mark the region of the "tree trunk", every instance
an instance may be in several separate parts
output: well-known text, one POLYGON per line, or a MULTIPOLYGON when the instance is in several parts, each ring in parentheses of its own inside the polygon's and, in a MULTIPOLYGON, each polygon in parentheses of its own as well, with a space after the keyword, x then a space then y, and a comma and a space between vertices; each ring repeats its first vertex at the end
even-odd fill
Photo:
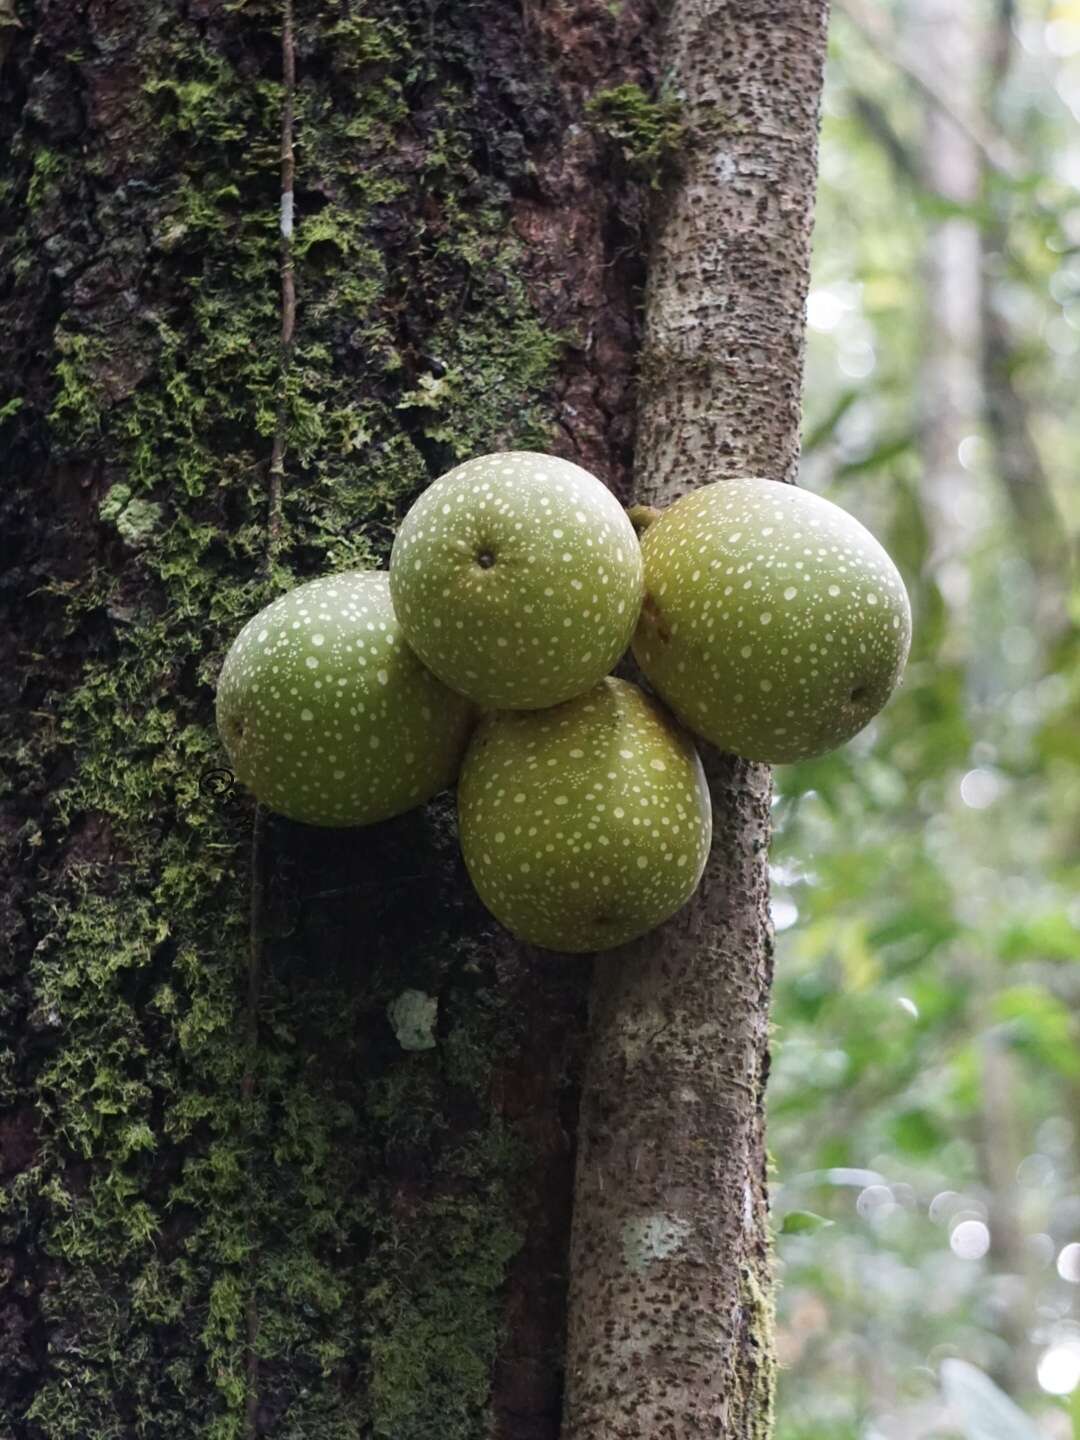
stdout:
MULTIPOLYGON (((985 419, 994 450, 994 464, 1023 531, 1032 560, 1032 583, 1036 597, 1030 630, 1049 650, 1069 625, 1067 598, 1071 555, 1067 532, 1035 439, 1022 371, 1018 374, 1018 342, 998 287, 1009 271, 1010 223, 1018 206, 1017 196, 1007 187, 997 187, 992 172, 983 175, 988 217, 980 228, 982 272, 981 347, 981 377, 985 419)), ((992 10, 983 87, 990 118, 1004 124, 1002 97, 1007 96, 1017 47, 1015 0, 996 0, 992 10)))
MULTIPOLYGON (((1019 480, 1016 461, 1027 431, 1007 438, 1001 424, 1011 396, 1015 419, 1019 402, 1006 375, 997 369, 1004 332, 990 297, 991 276, 985 266, 987 236, 973 218, 954 214, 935 223, 928 234, 925 275, 923 383, 919 400, 924 505, 930 520, 932 555, 945 566, 946 595, 960 619, 970 626, 967 598, 968 558, 984 523, 980 491, 986 483, 961 461, 961 447, 986 414, 997 468, 1022 516, 1026 501, 1039 505, 1040 471, 1019 480)), ((982 1091, 976 1138, 989 1195, 990 1256, 1005 1302, 999 1306, 998 1328, 1006 1344, 994 1377, 1008 1390, 1022 1394, 1031 1379, 1029 1262, 1018 1209, 1017 1165, 1022 1157, 1017 1141, 1014 1099, 1017 1088, 1015 1062, 992 1019, 992 999, 1001 982, 994 960, 979 953, 959 960, 974 995, 970 1030, 981 1035, 982 1091)), ((963 115, 979 115, 982 93, 993 94, 1004 73, 980 76, 986 31, 973 0, 917 0, 912 11, 913 42, 936 86, 963 115)), ((931 100, 925 107, 922 140, 922 178, 929 192, 959 206, 973 206, 987 192, 984 159, 972 136, 931 100)))
MULTIPOLYGON (((959 603, 958 576, 978 514, 973 479, 961 458, 961 442, 973 434, 980 408, 979 370, 981 267, 979 231, 973 218, 954 213, 931 226, 925 259, 924 341, 919 406, 924 509, 929 517, 933 562, 955 561, 950 573, 957 582, 947 597, 955 604, 959 603)), ((976 112, 978 68, 974 6, 966 0, 914 0, 909 23, 913 50, 921 56, 937 87, 964 116, 976 112)), ((935 103, 928 102, 924 111, 921 164, 926 189, 959 207, 974 205, 978 198, 981 172, 979 152, 971 136, 935 103)))
MULTIPOLYGON (((568 1440, 644 1437, 763 1437, 771 1431, 774 1369, 763 1112, 772 954, 767 861, 771 784, 768 768, 713 754, 706 760, 714 803, 714 848, 698 895, 670 924, 633 946, 598 959, 590 1010, 589 1048, 580 1118, 571 1264, 566 1416, 568 1440)), ((826 30, 825 0, 792 0, 766 9, 739 1, 676 0, 667 16, 662 62, 666 83, 683 104, 687 135, 678 175, 657 203, 650 259, 635 474, 638 500, 664 505, 696 485, 749 473, 794 482, 798 461, 804 325, 826 30)))
POLYGON ((293 44, 283 43, 284 0, 23 0, 0 6, 0 253, 3 599, 4 816, 0 825, 0 1028, 0 1433, 4 1440, 237 1437, 550 1440, 559 1430, 572 1159, 588 964, 525 954, 496 935, 465 881, 448 799, 368 831, 326 833, 265 816, 253 856, 251 801, 231 785, 212 725, 213 686, 224 649, 246 618, 287 584, 327 570, 385 562, 395 520, 426 481, 473 452, 534 445, 581 461, 626 495, 634 424, 632 368, 639 342, 641 150, 585 111, 589 98, 655 80, 650 4, 443 4, 412 0, 296 0, 293 44), (296 281, 295 333, 283 325, 282 259, 296 281), (290 102, 295 176, 283 186, 282 141, 290 102))

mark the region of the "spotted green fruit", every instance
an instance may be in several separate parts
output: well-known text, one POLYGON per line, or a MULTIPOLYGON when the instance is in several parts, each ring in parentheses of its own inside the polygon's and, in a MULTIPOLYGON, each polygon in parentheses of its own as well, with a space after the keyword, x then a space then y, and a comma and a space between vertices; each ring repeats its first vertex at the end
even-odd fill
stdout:
POLYGON ((657 702, 628 682, 608 677, 579 697, 544 711, 496 713, 481 720, 466 754, 458 787, 460 834, 465 862, 478 893, 493 915, 519 938, 539 946, 566 952, 594 951, 620 945, 652 929, 679 909, 696 889, 709 850, 712 812, 700 760, 690 739, 657 702))
POLYGON ((894 564, 872 535, 846 511, 810 492, 766 479, 749 478, 713 483, 678 500, 644 531, 642 543, 646 572, 646 597, 632 649, 653 687, 691 729, 720 748, 752 760, 779 763, 822 754, 852 737, 886 704, 900 677, 910 646, 911 618, 907 593, 894 564))
POLYGON ((425 801, 455 779, 471 723, 471 707, 429 673, 405 644, 392 608, 386 573, 349 572, 305 583, 270 604, 245 626, 228 652, 218 684, 217 725, 237 777, 269 808, 293 819, 324 827, 364 825, 393 816, 425 801))
POLYGON ((434 482, 407 514, 395 540, 390 567, 392 597, 407 640, 428 667, 446 683, 481 706, 494 709, 546 708, 583 692, 609 671, 629 645, 642 598, 642 560, 635 532, 613 495, 587 471, 566 460, 528 451, 493 453, 466 462, 434 482))

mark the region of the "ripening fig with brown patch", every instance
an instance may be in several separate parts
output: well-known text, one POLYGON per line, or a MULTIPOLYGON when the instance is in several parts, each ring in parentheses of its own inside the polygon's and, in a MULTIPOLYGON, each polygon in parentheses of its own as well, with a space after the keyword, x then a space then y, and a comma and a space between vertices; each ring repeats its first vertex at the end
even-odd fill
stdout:
POLYGON ((869 531, 846 511, 811 492, 767 479, 744 478, 707 485, 678 500, 643 531, 641 542, 645 563, 646 597, 633 643, 634 656, 651 684, 689 728, 721 749, 758 762, 782 763, 820 755, 849 740, 883 708, 898 684, 911 644, 911 612, 906 589, 893 561, 869 531))

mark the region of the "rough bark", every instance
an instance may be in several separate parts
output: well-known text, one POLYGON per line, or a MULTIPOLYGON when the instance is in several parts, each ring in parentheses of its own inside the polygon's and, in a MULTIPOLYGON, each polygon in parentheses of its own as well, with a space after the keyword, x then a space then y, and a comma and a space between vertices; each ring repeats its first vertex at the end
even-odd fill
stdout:
POLYGON ((212 726, 213 685, 224 648, 245 619, 283 586, 324 570, 384 562, 395 520, 422 484, 466 454, 507 445, 546 447, 588 465, 625 493, 633 430, 632 375, 642 263, 634 233, 641 189, 585 108, 595 92, 652 79, 650 6, 457 4, 295 0, 294 214, 288 254, 297 300, 282 394, 281 222, 283 113, 281 0, 21 0, 0 8, 0 422, 6 455, 0 507, 0 676, 5 784, 0 817, 0 1181, 0 1433, 4 1440, 236 1437, 552 1440, 558 1430, 575 1103, 588 967, 497 942, 466 884, 447 800, 367 832, 327 834, 266 817, 255 1024, 248 1005, 252 806, 230 783, 212 726), (437 1002, 430 1049, 406 1049, 391 1008, 411 991, 437 1002), (267 578, 268 494, 280 491, 274 563, 267 578))
MULTIPOLYGON (((772 955, 767 862, 771 784, 769 769, 713 754, 707 762, 714 803, 714 847, 700 892, 674 921, 635 946, 598 958, 590 1009, 589 1047, 580 1118, 572 1249, 566 1416, 567 1440, 766 1436, 772 1421, 771 1287, 763 1115, 772 955)), ((636 499, 662 506, 698 484, 751 473, 794 482, 798 457, 804 325, 827 14, 823 0, 794 0, 775 6, 678 0, 668 12, 662 63, 666 83, 682 103, 688 136, 677 176, 657 204, 650 256, 635 473, 636 499)))

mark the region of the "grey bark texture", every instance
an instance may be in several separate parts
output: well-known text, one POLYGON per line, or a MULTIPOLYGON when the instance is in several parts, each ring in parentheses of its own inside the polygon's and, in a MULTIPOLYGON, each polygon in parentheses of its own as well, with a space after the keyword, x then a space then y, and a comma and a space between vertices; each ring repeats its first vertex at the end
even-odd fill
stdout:
MULTIPOLYGON (((638 944, 598 958, 590 1011, 589 1048, 580 1117, 571 1263, 565 1440, 764 1437, 771 1430, 773 1375, 763 1100, 768 1067, 768 1003, 772 964, 767 858, 771 781, 769 769, 715 754, 705 756, 714 803, 714 845, 699 893, 672 922, 638 944)), ((668 91, 682 102, 688 131, 678 173, 656 205, 651 247, 635 467, 637 501, 663 506, 697 485, 751 473, 794 482, 798 459, 804 328, 827 17, 825 0, 792 0, 775 6, 676 0, 667 17, 661 68, 668 91)))

